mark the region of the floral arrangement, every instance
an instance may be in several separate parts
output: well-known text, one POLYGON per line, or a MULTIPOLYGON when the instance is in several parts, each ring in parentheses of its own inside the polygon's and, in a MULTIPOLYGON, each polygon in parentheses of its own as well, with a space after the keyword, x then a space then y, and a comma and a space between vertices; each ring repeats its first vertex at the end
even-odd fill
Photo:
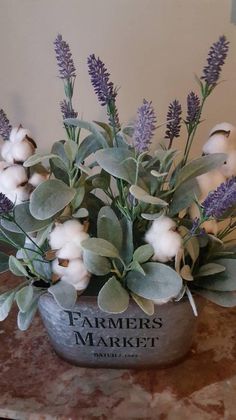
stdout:
POLYGON ((189 156, 206 100, 216 87, 228 52, 229 43, 223 35, 212 45, 201 77, 197 79, 200 93, 190 92, 187 97, 187 115, 183 117, 181 105, 176 99, 169 106, 165 123, 158 125, 152 102, 143 99, 134 122, 125 127, 120 123, 116 100, 118 93, 103 62, 93 54, 88 57, 88 71, 99 102, 107 111, 108 122, 87 122, 79 119, 73 103, 76 72, 69 46, 59 34, 55 41, 55 51, 60 77, 64 85, 65 97, 60 104, 66 139, 54 143, 50 153, 44 156, 36 152, 37 146, 30 132, 21 126, 13 128, 3 110, 0 111, 0 134, 4 142, 1 150, 0 175, 0 241, 11 246, 11 255, 0 252, 0 272, 9 270, 19 278, 18 286, 0 295, 0 319, 5 320, 15 300, 19 308, 18 325, 21 330, 27 329, 37 309, 37 303, 43 293, 50 293, 62 308, 72 308, 80 293, 97 294, 99 308, 110 313, 120 313, 126 310, 131 298, 147 315, 152 315, 156 305, 179 300, 187 296, 195 314, 197 313, 194 297, 199 294, 214 302, 224 306, 236 305, 235 289, 236 251, 230 235, 235 230, 236 178, 236 128, 228 123, 217 124, 211 131, 203 147, 203 155, 192 161, 189 156), (153 154, 149 149, 155 130, 165 128, 164 137, 153 154), (180 153, 175 148, 182 124, 185 128, 186 138, 184 151, 180 153))

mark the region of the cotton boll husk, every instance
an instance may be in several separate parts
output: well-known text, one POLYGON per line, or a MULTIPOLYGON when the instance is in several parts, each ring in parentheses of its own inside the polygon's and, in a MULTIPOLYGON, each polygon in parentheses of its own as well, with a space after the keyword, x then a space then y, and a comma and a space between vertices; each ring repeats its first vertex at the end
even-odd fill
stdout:
POLYGON ((14 163, 14 158, 12 152, 12 147, 13 145, 9 142, 11 141, 5 141, 2 146, 1 151, 1 155, 4 160, 9 163, 12 164, 14 163))
POLYGON ((0 173, 0 188, 3 187, 6 191, 10 191, 14 190, 19 186, 22 184, 27 183, 28 180, 25 168, 20 165, 13 165, 8 167, 0 173))
POLYGON ((13 158, 15 162, 23 162, 27 160, 27 159, 35 153, 35 149, 34 145, 30 142, 26 140, 23 140, 23 141, 16 143, 12 145, 12 149, 11 151, 13 158))
POLYGON ((82 254, 82 250, 81 247, 76 245, 74 241, 70 241, 72 242, 66 242, 57 252, 57 257, 63 259, 72 259, 81 258, 82 254))
POLYGON ((31 138, 31 134, 29 130, 22 128, 24 127, 18 126, 20 127, 16 127, 12 128, 10 135, 9 141, 12 143, 15 143, 22 142, 25 138, 27 135, 30 139, 31 138))

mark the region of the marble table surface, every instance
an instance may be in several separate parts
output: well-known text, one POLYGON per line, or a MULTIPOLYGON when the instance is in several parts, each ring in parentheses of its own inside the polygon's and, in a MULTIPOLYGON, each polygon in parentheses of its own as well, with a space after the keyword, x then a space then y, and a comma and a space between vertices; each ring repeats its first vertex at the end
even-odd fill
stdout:
MULTIPOLYGON (((37 316, 28 332, 18 332, 16 325, 16 310, 0 326, 0 417, 21 420, 76 420, 105 419, 186 420, 236 420, 236 309, 227 309, 219 308, 212 304, 207 304, 199 320, 198 328, 191 351, 185 360, 179 364, 165 369, 142 370, 138 371, 132 370, 94 369, 75 367, 62 360, 54 353, 40 319, 37 316)), ((0 283, 3 288, 12 280, 7 273, 0 277, 0 283)))

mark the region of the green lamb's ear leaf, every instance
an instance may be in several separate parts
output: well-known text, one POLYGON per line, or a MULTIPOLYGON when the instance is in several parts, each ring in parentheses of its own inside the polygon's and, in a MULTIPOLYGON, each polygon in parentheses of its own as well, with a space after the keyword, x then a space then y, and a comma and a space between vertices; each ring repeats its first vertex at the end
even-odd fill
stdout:
POLYGON ((24 246, 25 240, 25 236, 22 234, 9 231, 6 229, 0 224, 0 231, 2 234, 5 239, 6 237, 6 242, 10 243, 12 245, 17 248, 21 248, 24 246))
POLYGON ((194 288, 194 292, 202 296, 206 299, 220 306, 225 307, 235 307, 236 305, 236 291, 225 291, 227 292, 209 290, 205 289, 196 288, 195 290, 194 288))
POLYGON ((145 190, 136 185, 131 185, 130 189, 129 190, 132 195, 137 199, 145 203, 156 205, 163 207, 167 206, 168 204, 167 202, 157 197, 149 195, 145 190))
POLYGON ((179 187, 182 184, 189 179, 199 176, 216 168, 222 165, 227 158, 227 155, 222 153, 215 153, 217 154, 212 154, 201 157, 192 161, 183 167, 179 172, 177 176, 175 188, 179 187))
POLYGON ((2 252, 0 252, 0 273, 2 273, 9 270, 9 256, 5 254, 2 252))
POLYGON ((131 295, 133 299, 136 303, 142 310, 145 313, 150 316, 152 316, 154 313, 154 304, 152 300, 149 300, 139 296, 134 293, 131 293, 131 295))
POLYGON ((97 225, 97 236, 102 239, 104 239, 112 243, 119 250, 121 249, 122 245, 122 236, 123 238, 122 228, 118 218, 112 209, 108 206, 105 206, 100 209, 98 216, 97 225))
POLYGON ((77 210, 80 206, 83 201, 85 194, 85 188, 84 186, 80 186, 80 187, 76 189, 76 193, 74 198, 71 204, 72 204, 74 210, 77 210))
MULTIPOLYGON (((217 263, 208 263, 206 264, 201 266, 198 271, 195 277, 201 277, 210 276, 215 274, 224 272, 226 268, 224 266, 217 263)), ((236 288, 236 281, 235 283, 235 290, 236 288)))
POLYGON ((72 201, 75 195, 75 190, 69 187, 62 181, 55 179, 51 179, 53 180, 48 180, 40 184, 33 192, 31 196, 30 205, 30 211, 33 216, 37 219, 42 220, 48 219, 64 208, 72 201))
POLYGON ((20 311, 23 312, 27 312, 30 307, 32 303, 33 295, 33 286, 32 288, 31 284, 20 289, 16 294, 16 301, 20 311))
POLYGON ((107 172, 113 176, 124 180, 131 184, 135 183, 136 168, 136 164, 134 160, 134 153, 126 148, 107 148, 109 149, 98 150, 95 154, 95 158, 98 164, 107 172))
POLYGON ((67 157, 70 162, 72 162, 74 161, 78 151, 78 146, 76 142, 71 140, 67 140, 64 144, 64 149, 67 157))
POLYGON ((139 262, 134 260, 131 264, 131 269, 132 271, 136 271, 144 275, 145 277, 145 272, 142 267, 139 263, 139 262))
POLYGON ((17 317, 17 325, 20 331, 26 331, 29 327, 33 319, 38 307, 37 303, 34 303, 30 309, 26 312, 20 312, 19 310, 17 317))
POLYGON ((108 258, 98 255, 90 251, 84 249, 83 254, 83 261, 88 271, 93 274, 99 276, 103 276, 108 274, 111 270, 111 264, 108 258))
POLYGON ((76 302, 77 298, 77 292, 74 286, 71 284, 63 280, 60 280, 60 281, 53 285, 48 288, 48 292, 52 294, 55 300, 60 307, 64 309, 72 309, 74 306, 76 302))
POLYGON ((98 238, 89 238, 81 242, 81 245, 84 250, 87 250, 104 257, 115 258, 120 258, 119 252, 115 246, 111 243, 106 240, 98 238))
POLYGON ((2 321, 6 319, 11 309, 14 299, 15 295, 15 291, 11 291, 13 292, 8 292, 0 296, 0 321, 2 321), (3 296, 3 299, 2 297, 3 296))
POLYGON ((74 214, 73 212, 73 217, 76 218, 84 218, 88 217, 89 213, 87 209, 83 208, 78 209, 74 214))
POLYGON ((42 156, 38 154, 35 154, 31 156, 24 162, 23 166, 26 167, 30 167, 35 165, 43 161, 43 160, 55 158, 56 159, 62 159, 57 155, 52 153, 50 154, 49 154, 42 156))
POLYGON ((18 328, 22 331, 26 331, 29 327, 36 313, 38 306, 38 302, 34 300, 31 305, 27 310, 27 311, 22 312, 20 311, 18 312, 17 321, 18 328))
POLYGON ((111 313, 121 313, 125 311, 128 307, 129 303, 129 295, 127 291, 123 288, 118 280, 113 276, 107 281, 100 291, 98 295, 98 305, 100 309, 106 312, 111 313))
POLYGON ((136 249, 133 256, 133 260, 134 260, 140 263, 140 264, 144 263, 150 259, 154 253, 153 247, 151 245, 147 244, 145 245, 143 245, 136 249))
POLYGON ((178 273, 168 266, 161 263, 149 262, 145 264, 144 263, 143 268, 146 274, 145 276, 140 273, 130 271, 127 275, 127 285, 130 290, 138 295, 147 299, 155 300, 170 299, 176 297, 180 292, 183 284, 182 279, 178 273))
POLYGON ((210 275, 201 279, 194 281, 194 285, 198 285, 196 286, 213 291, 226 292, 236 291, 236 279, 235 275, 236 271, 236 259, 218 259, 216 262, 220 264, 213 264, 217 267, 222 270, 213 276, 210 275), (223 272, 223 268, 225 269, 223 272))
POLYGON ((67 125, 76 126, 83 129, 87 130, 93 134, 96 139, 96 140, 100 145, 101 147, 106 148, 108 147, 106 140, 102 134, 98 129, 95 124, 84 121, 78 119, 68 118, 70 119, 65 119, 64 122, 67 125))
MULTIPOLYGON (((14 211, 15 215, 15 219, 18 224, 27 233, 37 232, 43 229, 51 223, 51 219, 42 220, 38 220, 34 218, 30 212, 29 208, 29 204, 30 203, 27 202, 16 205, 14 211)), ((7 220, 2 220, 1 222, 3 227, 8 230, 12 232, 18 232, 18 233, 22 232, 17 226, 15 223, 7 220)))
POLYGON ((194 264, 199 256, 200 249, 199 247, 199 243, 196 237, 192 236, 190 236, 190 232, 189 231, 184 225, 178 227, 178 231, 183 238, 186 239, 187 236, 187 239, 184 246, 191 258, 194 266, 194 264))
POLYGON ((122 245, 120 253, 123 260, 126 264, 128 264, 132 261, 133 255, 133 222, 129 220, 125 217, 123 217, 120 221, 122 229, 123 234, 123 238, 122 245))
POLYGON ((92 134, 91 134, 88 136, 80 143, 78 151, 76 157, 76 163, 77 165, 82 164, 85 159, 89 156, 94 153, 102 147, 100 143, 97 140, 96 136, 95 136, 92 134))
POLYGON ((19 276, 28 276, 28 274, 21 262, 15 257, 11 255, 9 258, 9 269, 14 275, 19 276))
POLYGON ((174 193, 172 199, 172 201, 169 208, 169 216, 172 217, 179 213, 180 211, 189 207, 197 197, 198 199, 200 195, 200 190, 197 182, 196 179, 190 179, 179 186, 174 193))

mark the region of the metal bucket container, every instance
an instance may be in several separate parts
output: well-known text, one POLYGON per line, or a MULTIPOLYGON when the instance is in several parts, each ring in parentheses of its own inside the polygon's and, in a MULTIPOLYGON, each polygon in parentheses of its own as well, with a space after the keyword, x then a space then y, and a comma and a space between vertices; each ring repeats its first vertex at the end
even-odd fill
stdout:
MULTIPOLYGON (((161 367, 172 364, 182 359, 187 353, 191 346, 197 319, 193 314, 189 301, 185 298, 177 303, 170 303, 155 307, 155 314, 151 316, 146 316, 132 300, 128 308, 123 314, 108 314, 101 311, 97 305, 97 300, 95 296, 80 296, 72 311, 66 311, 60 308, 49 293, 40 298, 39 309, 43 322, 48 333, 53 347, 57 354, 67 361, 79 366, 110 368, 136 368, 161 367)), ((203 305, 201 298, 196 297, 196 303, 200 311, 203 305)))

